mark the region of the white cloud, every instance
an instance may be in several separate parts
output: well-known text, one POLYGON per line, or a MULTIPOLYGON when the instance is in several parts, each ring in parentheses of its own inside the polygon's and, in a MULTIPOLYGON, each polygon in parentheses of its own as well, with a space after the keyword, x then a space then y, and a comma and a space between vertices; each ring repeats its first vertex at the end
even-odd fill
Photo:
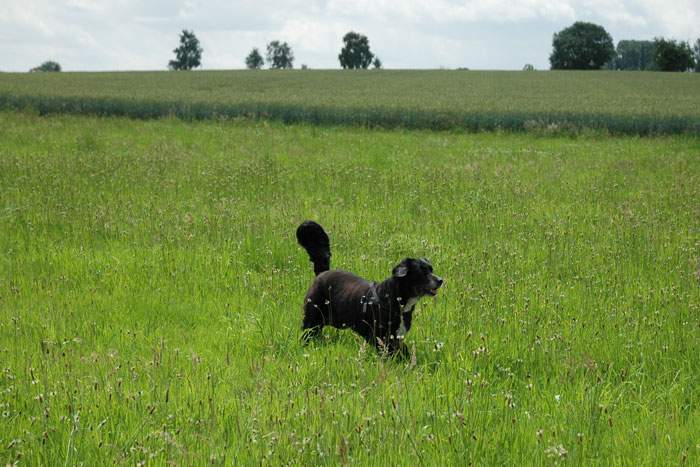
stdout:
POLYGON ((615 25, 620 25, 638 27, 644 27, 647 23, 647 19, 643 16, 639 14, 635 14, 627 4, 621 0, 583 0, 579 11, 584 12, 589 16, 597 16, 603 19, 606 25, 610 26, 615 25))
POLYGON ((653 19, 653 22, 659 25, 662 30, 654 33, 656 35, 666 35, 674 37, 678 39, 695 39, 700 37, 700 3, 696 0, 673 0, 673 2, 669 2, 665 0, 641 0, 639 3, 646 16, 653 19))

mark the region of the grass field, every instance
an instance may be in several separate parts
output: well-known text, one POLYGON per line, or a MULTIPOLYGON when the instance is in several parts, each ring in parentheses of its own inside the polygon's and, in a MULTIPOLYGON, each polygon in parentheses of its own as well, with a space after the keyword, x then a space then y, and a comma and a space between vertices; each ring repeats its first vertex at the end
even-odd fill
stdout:
POLYGON ((570 132, 591 128, 618 134, 667 134, 688 133, 700 135, 700 74, 693 73, 608 72, 519 72, 434 70, 430 71, 266 71, 75 73, 0 73, 0 107, 37 109, 41 113, 65 113, 127 116, 144 118, 172 115, 190 119, 251 117, 303 123, 424 129, 513 130, 547 129, 570 132))
POLYGON ((0 113, 0 462, 50 465, 256 463, 393 465, 536 464, 623 465, 700 464, 700 144, 696 137, 547 137, 524 134, 456 134, 270 124, 266 122, 184 122, 173 119, 147 121, 0 113), (313 275, 307 256, 295 243, 294 228, 307 217, 320 221, 331 233, 334 265, 381 280, 404 255, 427 256, 447 282, 437 299, 420 303, 407 343, 415 351, 415 363, 382 359, 347 332, 326 331, 324 341, 304 348, 299 343, 302 297, 313 275))

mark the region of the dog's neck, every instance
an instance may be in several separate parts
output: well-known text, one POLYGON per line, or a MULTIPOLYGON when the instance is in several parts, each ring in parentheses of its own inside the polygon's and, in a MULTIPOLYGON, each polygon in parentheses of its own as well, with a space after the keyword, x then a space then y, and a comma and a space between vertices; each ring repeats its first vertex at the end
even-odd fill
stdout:
POLYGON ((377 295, 381 301, 387 301, 392 304, 398 304, 402 313, 411 313, 419 299, 419 297, 413 297, 406 291, 401 289, 399 281, 394 276, 376 285, 377 295))
POLYGON ((409 298, 402 306, 402 310, 401 308, 402 313, 411 313, 413 310, 419 299, 418 297, 412 297, 414 298, 409 298))

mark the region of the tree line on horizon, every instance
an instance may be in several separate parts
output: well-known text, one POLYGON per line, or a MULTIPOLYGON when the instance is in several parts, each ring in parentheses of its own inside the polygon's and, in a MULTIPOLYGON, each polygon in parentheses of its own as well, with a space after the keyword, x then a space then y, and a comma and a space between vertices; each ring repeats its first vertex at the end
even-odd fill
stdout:
MULTIPOLYGON (((615 48, 611 35, 602 27, 594 23, 577 22, 553 35, 552 52, 549 58, 551 70, 595 70, 599 69, 653 71, 700 71, 700 37, 692 46, 687 42, 658 37, 653 40, 620 40, 615 48)), ((343 44, 338 59, 342 69, 366 69, 370 67, 381 69, 384 63, 371 51, 367 36, 350 30, 343 38, 343 44)), ((293 69, 295 56, 289 43, 275 40, 266 45, 266 57, 262 56, 258 48, 253 48, 244 60, 248 69, 260 70, 267 62, 269 69, 293 69)), ((173 51, 176 57, 168 62, 168 70, 190 70, 200 67, 203 50, 198 39, 193 31, 183 30, 180 35, 180 44, 173 51)), ((46 61, 29 72, 61 72, 61 65, 54 61, 46 61)), ((535 70, 532 65, 526 64, 523 70, 535 70)), ((303 63, 300 68, 307 69, 303 63)))
MULTIPOLYGON (((382 69, 382 63, 380 58, 371 52, 367 36, 350 30, 343 38, 343 46, 338 57, 340 64, 343 69, 367 69, 371 65, 376 69, 382 69)), ((285 42, 273 41, 267 44, 267 62, 270 69, 289 69, 293 68, 294 56, 290 46, 285 42)), ((245 61, 247 69, 262 69, 265 63, 265 60, 260 53, 258 48, 253 48, 246 58, 245 61)), ((301 64, 302 69, 306 69, 306 65, 301 64)))
POLYGON ((691 70, 700 71, 700 38, 696 41, 693 48, 686 42, 658 37, 652 41, 630 40, 620 40, 615 48, 611 35, 601 26, 591 23, 577 22, 553 35, 553 50, 549 61, 553 70, 593 70, 597 69, 682 72, 691 70))
MULTIPOLYGON (((652 41, 621 40, 615 49, 611 35, 601 26, 592 23, 577 22, 554 35, 550 58, 551 70, 575 70, 604 69, 619 70, 700 71, 700 39, 697 40, 693 49, 688 42, 677 41, 663 38, 656 38, 652 41)), ((343 38, 343 46, 338 57, 342 69, 367 69, 371 64, 376 69, 382 68, 382 61, 371 52, 367 36, 350 30, 343 38)), ((267 63, 270 69, 292 69, 294 60, 292 49, 287 42, 273 41, 267 44, 267 63)), ((245 60, 247 69, 262 69, 266 61, 257 48, 253 48, 245 60)), ((190 36, 184 37, 187 31, 183 31, 180 48, 175 49, 175 54, 184 49, 196 52, 199 46, 198 41, 190 43, 190 36)), ((535 70, 532 65, 526 64, 523 70, 535 70)), ((172 69, 191 69, 182 67, 172 69)))
MULTIPOLYGON (((376 69, 382 68, 382 61, 371 52, 368 38, 364 35, 350 30, 343 38, 343 46, 338 57, 342 69, 367 69, 371 64, 376 69)), ((291 47, 288 43, 275 40, 268 43, 266 47, 266 58, 262 56, 258 48, 253 48, 245 59, 247 69, 262 69, 266 62, 270 69, 293 69, 295 58, 291 47)), ((189 70, 199 67, 201 63, 202 49, 197 38, 192 31, 183 30, 180 36, 180 45, 173 51, 177 59, 169 61, 169 70, 189 70)), ((301 69, 307 69, 306 65, 302 64, 301 69)))

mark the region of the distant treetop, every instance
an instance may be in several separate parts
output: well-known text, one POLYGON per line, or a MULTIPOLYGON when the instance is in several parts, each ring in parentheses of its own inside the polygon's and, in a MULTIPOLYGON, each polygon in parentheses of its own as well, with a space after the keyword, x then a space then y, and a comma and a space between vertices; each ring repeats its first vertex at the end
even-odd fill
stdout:
POLYGON ((608 68, 618 70, 652 70, 655 68, 654 59, 654 45, 653 41, 637 40, 620 40, 617 45, 615 54, 610 62, 608 68))
POLYGON ((30 69, 30 72, 60 72, 61 68, 60 64, 54 61, 46 61, 37 67, 30 69))
POLYGON ((551 69, 590 70, 600 69, 614 57, 615 51, 612 38, 608 32, 601 26, 592 23, 582 22, 575 22, 574 24, 553 35, 553 50, 550 56, 551 69))
POLYGON ((294 56, 291 48, 287 42, 280 42, 276 40, 267 44, 267 60, 268 64, 271 69, 292 69, 293 67, 294 56))
POLYGON ((688 42, 676 42, 678 41, 662 38, 655 38, 654 43, 654 50, 653 55, 656 68, 661 71, 670 71, 681 72, 691 70, 696 66, 692 50, 688 42))
POLYGON ((253 48, 245 60, 247 68, 250 69, 261 69, 264 64, 264 60, 259 52, 258 48, 253 48))
MULTIPOLYGON (((374 55, 370 50, 369 42, 367 36, 350 30, 343 38, 344 47, 342 48, 338 58, 343 69, 367 69, 373 62, 374 55)), ((381 60, 379 63, 381 68, 381 60)))
POLYGON ((172 51, 176 54, 176 60, 171 60, 168 65, 169 69, 174 70, 189 70, 201 66, 201 59, 203 50, 200 46, 199 40, 192 31, 183 30, 180 36, 180 45, 172 51))

